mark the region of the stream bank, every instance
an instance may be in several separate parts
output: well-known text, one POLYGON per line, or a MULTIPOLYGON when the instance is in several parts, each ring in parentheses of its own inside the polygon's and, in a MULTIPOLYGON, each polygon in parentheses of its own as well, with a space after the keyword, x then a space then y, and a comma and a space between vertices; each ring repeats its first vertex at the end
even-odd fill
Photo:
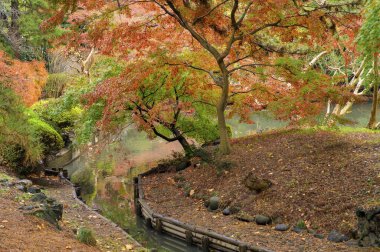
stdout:
POLYGON ((357 224, 356 209, 360 207, 379 207, 380 177, 379 157, 380 143, 380 134, 359 132, 347 134, 329 131, 299 131, 291 130, 246 137, 234 140, 232 153, 225 157, 220 157, 211 146, 208 150, 209 154, 216 162, 201 162, 200 166, 190 167, 180 172, 171 172, 147 175, 143 179, 145 200, 154 211, 166 216, 207 229, 250 244, 279 251, 378 251, 374 248, 359 248, 357 241, 357 224), (259 188, 253 185, 258 182, 268 181, 268 186, 259 188), (334 236, 344 236, 344 239, 335 239, 348 242, 342 243, 333 243, 334 236), (257 225, 263 218, 268 219, 264 225, 257 225), (287 226, 283 231, 277 231, 278 225, 282 227, 287 226), (232 208, 239 210, 232 213, 232 208))

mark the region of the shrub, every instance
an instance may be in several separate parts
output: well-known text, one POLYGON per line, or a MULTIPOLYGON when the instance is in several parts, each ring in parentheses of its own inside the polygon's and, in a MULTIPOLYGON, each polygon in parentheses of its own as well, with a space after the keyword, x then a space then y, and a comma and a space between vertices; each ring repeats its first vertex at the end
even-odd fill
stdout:
POLYGON ((80 227, 77 232, 77 236, 76 236, 79 241, 85 244, 93 246, 97 246, 96 245, 97 242, 93 233, 92 230, 89 229, 84 227, 80 227))
POLYGON ((41 118, 45 121, 55 126, 55 128, 63 133, 71 130, 74 126, 76 121, 80 119, 83 111, 79 106, 66 107, 63 100, 59 99, 48 99, 46 100, 42 100, 38 102, 32 106, 32 110, 41 118))
POLYGON ((62 148, 64 147, 64 142, 61 136, 52 126, 37 117, 33 118, 29 118, 28 122, 34 131, 35 136, 39 139, 39 141, 42 145, 43 150, 45 154, 47 154, 51 152, 58 151, 62 148))
POLYGON ((25 113, 26 109, 20 100, 20 98, 15 95, 13 91, 5 87, 0 84, 0 155, 2 160, 10 166, 18 167, 17 172, 27 172, 29 167, 35 166, 42 156, 42 149, 34 130, 30 125, 28 119, 28 115, 25 113))
POLYGON ((53 74, 50 74, 48 77, 47 82, 43 91, 43 94, 44 98, 56 98, 60 97, 63 93, 65 87, 68 83, 70 81, 70 77, 68 74, 64 73, 57 73, 53 74))

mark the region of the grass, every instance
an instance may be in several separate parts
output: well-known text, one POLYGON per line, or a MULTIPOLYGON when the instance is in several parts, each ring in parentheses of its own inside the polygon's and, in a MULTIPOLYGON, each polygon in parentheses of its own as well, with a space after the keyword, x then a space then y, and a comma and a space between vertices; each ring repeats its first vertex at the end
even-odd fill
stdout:
POLYGON ((85 244, 92 246, 96 246, 97 242, 93 233, 93 231, 87 228, 83 227, 80 227, 77 232, 77 236, 76 236, 79 241, 85 244))
POLYGON ((347 126, 331 127, 322 126, 316 128, 325 131, 331 131, 340 133, 344 134, 357 133, 380 133, 380 131, 372 130, 367 128, 361 127, 351 127, 347 126))
POLYGON ((19 202, 22 202, 30 199, 33 195, 29 193, 22 193, 22 194, 15 197, 15 200, 19 202))
POLYGON ((8 175, 4 173, 0 172, 0 180, 7 179, 9 181, 13 179, 13 178, 8 175))

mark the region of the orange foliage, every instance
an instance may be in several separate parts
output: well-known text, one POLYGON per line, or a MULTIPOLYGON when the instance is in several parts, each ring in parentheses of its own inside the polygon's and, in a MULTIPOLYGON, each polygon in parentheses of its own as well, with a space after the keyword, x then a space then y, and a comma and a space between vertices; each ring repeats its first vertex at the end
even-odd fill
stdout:
POLYGON ((0 83, 4 86, 12 89, 15 93, 21 97, 25 104, 25 105, 30 106, 38 100, 41 95, 42 89, 46 83, 47 78, 48 74, 46 70, 43 62, 36 61, 26 62, 10 58, 2 51, 0 51, 0 83))

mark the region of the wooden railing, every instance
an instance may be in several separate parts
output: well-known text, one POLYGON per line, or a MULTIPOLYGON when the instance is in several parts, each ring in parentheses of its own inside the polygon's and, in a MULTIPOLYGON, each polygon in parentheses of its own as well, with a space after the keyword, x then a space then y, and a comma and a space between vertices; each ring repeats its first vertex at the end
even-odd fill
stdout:
POLYGON ((208 251, 213 250, 227 252, 237 251, 240 252, 272 252, 272 250, 251 245, 235 239, 221 235, 212 231, 189 224, 180 221, 160 214, 151 209, 145 200, 142 184, 142 177, 156 172, 155 170, 151 170, 134 178, 134 194, 136 210, 136 214, 144 218, 146 224, 149 228, 153 228, 157 231, 173 236, 186 241, 190 245, 195 245, 201 247, 203 251, 208 251))

